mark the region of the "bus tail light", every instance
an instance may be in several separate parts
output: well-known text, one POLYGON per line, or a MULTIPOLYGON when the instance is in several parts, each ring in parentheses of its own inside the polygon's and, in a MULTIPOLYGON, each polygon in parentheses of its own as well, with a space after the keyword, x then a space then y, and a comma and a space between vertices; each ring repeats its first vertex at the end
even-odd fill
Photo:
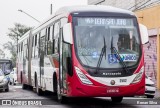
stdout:
POLYGON ((82 83, 92 85, 93 84, 82 72, 78 67, 75 67, 76 73, 79 78, 80 79, 82 83))
POLYGON ((132 83, 136 83, 140 81, 144 72, 144 67, 143 65, 139 72, 136 76, 132 82, 132 83))

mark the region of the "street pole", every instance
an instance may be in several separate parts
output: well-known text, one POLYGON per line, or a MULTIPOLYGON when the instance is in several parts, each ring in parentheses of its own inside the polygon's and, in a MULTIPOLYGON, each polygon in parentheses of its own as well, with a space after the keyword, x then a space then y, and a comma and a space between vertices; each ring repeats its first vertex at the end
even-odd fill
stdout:
POLYGON ((35 18, 24 11, 20 9, 18 11, 23 13, 35 20, 40 23, 40 21, 35 18))
POLYGON ((51 3, 51 8, 50 12, 51 12, 50 14, 52 15, 52 4, 51 3))

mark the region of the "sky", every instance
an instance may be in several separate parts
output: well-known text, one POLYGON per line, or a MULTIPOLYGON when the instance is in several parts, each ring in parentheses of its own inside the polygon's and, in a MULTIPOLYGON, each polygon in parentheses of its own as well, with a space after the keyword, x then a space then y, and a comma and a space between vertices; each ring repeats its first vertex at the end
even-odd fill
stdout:
MULTIPOLYGON (((42 21, 49 17, 50 15, 50 6, 52 3, 53 9, 52 7, 53 13, 58 9, 64 6, 81 5, 87 5, 87 0, 0 0, 0 11, 1 15, 0 20, 0 49, 4 48, 2 46, 2 45, 7 42, 12 40, 7 36, 8 30, 8 28, 10 28, 14 27, 14 23, 18 23, 23 24, 27 26, 32 27, 38 25, 39 23, 30 17, 23 13, 18 11, 18 10, 22 10, 35 18, 40 21, 42 21)), ((10 54, 5 50, 6 55, 10 57, 10 54)))

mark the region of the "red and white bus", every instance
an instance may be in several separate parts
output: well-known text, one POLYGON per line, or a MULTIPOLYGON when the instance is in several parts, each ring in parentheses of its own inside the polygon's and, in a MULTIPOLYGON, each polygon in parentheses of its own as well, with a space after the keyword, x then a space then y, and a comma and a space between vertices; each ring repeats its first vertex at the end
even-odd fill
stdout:
POLYGON ((49 91, 56 92, 59 100, 62 101, 67 97, 111 97, 112 101, 119 102, 126 96, 143 95, 145 90, 145 82, 144 61, 144 57, 142 45, 147 42, 148 42, 147 31, 146 27, 138 24, 137 19, 133 12, 112 7, 104 6, 73 6, 71 7, 66 7, 62 8, 47 20, 31 30, 27 33, 19 40, 17 65, 18 71, 18 81, 22 83, 24 89, 29 85, 36 89, 37 95, 42 95, 45 90, 49 91))

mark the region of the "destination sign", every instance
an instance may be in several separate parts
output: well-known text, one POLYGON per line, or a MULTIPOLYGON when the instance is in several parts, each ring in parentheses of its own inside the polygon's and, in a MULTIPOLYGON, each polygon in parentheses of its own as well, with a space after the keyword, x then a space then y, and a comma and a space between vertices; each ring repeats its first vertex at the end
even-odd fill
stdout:
POLYGON ((131 19, 124 19, 120 18, 122 19, 118 18, 78 18, 78 26, 94 25, 101 26, 129 26, 133 25, 133 20, 131 19))

